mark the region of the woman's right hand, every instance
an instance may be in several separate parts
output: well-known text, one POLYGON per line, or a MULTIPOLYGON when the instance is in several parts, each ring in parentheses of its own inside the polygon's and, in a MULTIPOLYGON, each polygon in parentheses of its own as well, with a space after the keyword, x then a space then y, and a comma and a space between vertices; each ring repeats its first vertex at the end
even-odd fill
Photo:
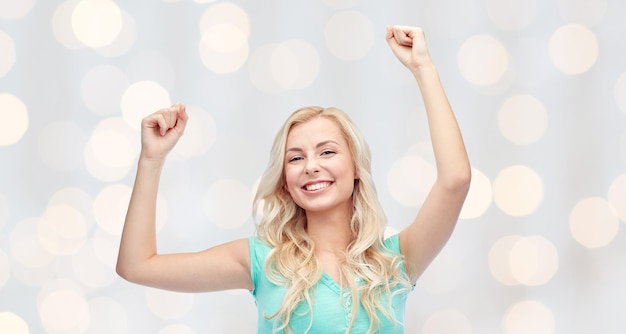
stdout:
POLYGON ((165 158, 168 153, 174 146, 183 134, 185 129, 188 118, 184 105, 180 104, 175 104, 170 107, 162 109, 149 115, 142 119, 141 126, 141 140, 142 146, 140 158, 160 162, 165 158))

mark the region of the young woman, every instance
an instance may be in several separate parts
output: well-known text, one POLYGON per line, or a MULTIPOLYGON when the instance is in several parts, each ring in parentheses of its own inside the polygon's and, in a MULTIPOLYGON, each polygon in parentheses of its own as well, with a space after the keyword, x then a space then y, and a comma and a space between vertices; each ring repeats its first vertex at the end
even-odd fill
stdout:
POLYGON ((403 333, 404 307, 407 295, 418 278, 448 240, 453 230, 470 184, 470 166, 460 131, 428 51, 423 31, 419 28, 403 26, 387 27, 386 38, 394 55, 414 74, 425 104, 437 169, 437 179, 414 221, 397 235, 383 240, 385 219, 377 199, 370 169, 370 152, 364 140, 346 114, 335 108, 306 107, 294 112, 279 131, 272 148, 270 164, 261 181, 255 200, 255 212, 261 212, 257 236, 225 243, 196 253, 174 254, 157 254, 155 231, 156 197, 160 174, 166 156, 183 133, 188 119, 184 106, 178 104, 147 116, 142 122, 142 146, 135 183, 123 231, 116 272, 129 281, 153 287, 177 291, 211 291, 242 288, 250 290, 256 299, 259 313, 258 333, 403 333))

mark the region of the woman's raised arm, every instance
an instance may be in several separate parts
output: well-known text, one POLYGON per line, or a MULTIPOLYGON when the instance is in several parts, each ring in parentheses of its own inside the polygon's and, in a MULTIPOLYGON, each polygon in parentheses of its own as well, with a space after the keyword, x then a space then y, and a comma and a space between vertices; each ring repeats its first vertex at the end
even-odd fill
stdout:
POLYGON ((436 69, 430 57, 423 30, 415 27, 394 26, 387 28, 387 41, 395 55, 413 74, 418 84, 425 106, 437 170, 437 178, 414 221, 400 233, 400 243, 409 276, 415 282, 447 242, 455 226, 468 191, 471 177, 471 168, 459 127, 442 85, 436 69))
POLYGON ((153 287, 176 291, 211 291, 240 288, 253 289, 249 268, 249 251, 247 239, 243 239, 216 246, 200 252, 172 254, 157 254, 156 232, 155 225, 156 217, 156 200, 160 176, 166 156, 183 134, 188 118, 184 105, 176 104, 171 107, 160 110, 144 118, 141 125, 141 136, 142 148, 138 164, 136 177, 122 234, 116 270, 120 276, 132 282, 153 287))

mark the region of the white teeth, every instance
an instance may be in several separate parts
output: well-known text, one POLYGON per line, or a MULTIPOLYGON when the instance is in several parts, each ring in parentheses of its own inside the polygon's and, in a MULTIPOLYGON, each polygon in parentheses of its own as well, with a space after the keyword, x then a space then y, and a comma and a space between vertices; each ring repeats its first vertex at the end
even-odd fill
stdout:
POLYGON ((321 182, 323 183, 319 183, 308 185, 306 186, 306 190, 311 191, 319 190, 324 188, 328 187, 330 183, 328 182, 321 182))

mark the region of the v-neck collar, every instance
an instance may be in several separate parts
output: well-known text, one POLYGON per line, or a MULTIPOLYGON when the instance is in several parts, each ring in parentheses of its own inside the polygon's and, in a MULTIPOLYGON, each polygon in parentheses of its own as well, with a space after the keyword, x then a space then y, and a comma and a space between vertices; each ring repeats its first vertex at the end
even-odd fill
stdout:
POLYGON ((325 272, 323 272, 321 278, 320 277, 321 282, 329 288, 339 296, 345 289, 344 289, 333 279, 325 272))
MULTIPOLYGON (((350 287, 343 288, 329 275, 324 271, 321 276, 320 281, 335 293, 339 296, 350 292, 350 287)), ((361 285, 362 283, 361 279, 357 277, 356 279, 357 285, 361 285)))

